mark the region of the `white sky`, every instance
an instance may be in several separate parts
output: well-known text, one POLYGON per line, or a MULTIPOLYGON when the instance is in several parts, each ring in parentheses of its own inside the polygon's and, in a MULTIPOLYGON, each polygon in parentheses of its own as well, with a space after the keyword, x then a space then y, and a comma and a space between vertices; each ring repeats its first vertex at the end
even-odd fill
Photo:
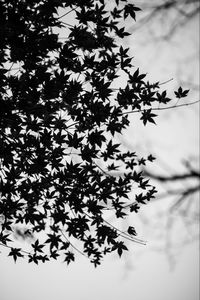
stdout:
POLYGON ((175 271, 170 272, 168 263, 163 255, 146 249, 146 254, 140 257, 134 254, 134 250, 130 255, 128 265, 133 265, 132 269, 128 272, 123 260, 120 261, 115 257, 106 261, 97 270, 84 258, 79 258, 76 263, 69 266, 64 265, 57 262, 44 264, 39 266, 24 263, 22 259, 16 265, 11 259, 0 255, 1 274, 0 279, 0 294, 1 300, 52 300, 56 299, 63 300, 69 299, 78 300, 93 300, 112 299, 119 300, 123 299, 130 300, 190 300, 198 300, 198 249, 196 244, 186 247, 179 258, 175 271))

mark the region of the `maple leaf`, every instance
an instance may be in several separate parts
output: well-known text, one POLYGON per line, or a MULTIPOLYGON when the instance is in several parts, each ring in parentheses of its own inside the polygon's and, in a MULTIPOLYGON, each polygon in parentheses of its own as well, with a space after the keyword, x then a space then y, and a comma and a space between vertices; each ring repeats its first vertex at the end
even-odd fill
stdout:
POLYGON ((15 262, 16 262, 18 257, 24 257, 24 255, 22 255, 20 251, 21 251, 21 248, 11 248, 11 250, 8 255, 8 256, 12 256, 15 262))
POLYGON ((147 109, 149 110, 144 109, 146 110, 142 111, 142 115, 140 119, 142 120, 144 125, 148 124, 146 123, 148 122, 156 124, 155 120, 154 119, 157 115, 151 112, 153 110, 151 109, 147 109))
POLYGON ((127 231, 128 233, 128 234, 136 236, 137 234, 135 228, 131 226, 129 226, 127 231))
POLYGON ((182 87, 179 87, 178 91, 175 91, 174 93, 177 99, 178 98, 179 99, 187 96, 189 91, 190 90, 183 90, 182 87))
POLYGON ((127 4, 126 6, 125 4, 124 11, 124 17, 125 19, 130 15, 136 22, 136 13, 134 12, 138 11, 142 10, 141 9, 137 7, 133 4, 127 4))
POLYGON ((75 260, 74 255, 74 253, 73 253, 69 251, 64 254, 65 256, 64 262, 67 262, 68 265, 70 262, 75 260))
POLYGON ((120 241, 122 242, 115 242, 114 246, 112 247, 112 251, 117 250, 119 256, 121 257, 122 254, 125 249, 127 252, 128 248, 124 245, 124 242, 120 241))

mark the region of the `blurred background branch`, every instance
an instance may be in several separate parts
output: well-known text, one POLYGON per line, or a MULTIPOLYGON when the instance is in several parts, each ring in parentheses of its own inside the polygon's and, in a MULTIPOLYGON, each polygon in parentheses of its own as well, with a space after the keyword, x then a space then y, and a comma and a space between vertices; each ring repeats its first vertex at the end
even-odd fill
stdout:
POLYGON ((156 1, 143 1, 133 2, 137 5, 140 6, 143 12, 142 16, 134 27, 130 27, 131 31, 135 31, 143 26, 152 26, 156 25, 157 29, 154 33, 157 38, 170 39, 172 38, 174 34, 179 28, 179 27, 184 26, 194 18, 199 16, 200 8, 200 2, 197 0, 169 0, 159 1, 155 0, 156 1), (166 26, 161 35, 157 35, 159 32, 158 25, 160 25, 162 29, 166 26))

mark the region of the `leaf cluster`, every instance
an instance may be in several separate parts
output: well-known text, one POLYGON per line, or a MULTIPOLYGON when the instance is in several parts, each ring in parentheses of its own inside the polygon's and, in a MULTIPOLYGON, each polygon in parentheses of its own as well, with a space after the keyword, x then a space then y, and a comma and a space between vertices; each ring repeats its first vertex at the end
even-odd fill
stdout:
MULTIPOLYGON (((128 49, 118 44, 118 39, 130 35, 122 25, 124 20, 129 17, 135 19, 135 13, 140 9, 126 1, 117 0, 110 5, 103 0, 48 0, 19 1, 4 0, 0 2, 0 129, 0 210, 1 221, 0 228, 0 244, 10 248, 9 254, 15 261, 20 257, 28 257, 28 262, 44 262, 62 255, 67 264, 75 260, 74 252, 79 252, 88 257, 96 267, 106 254, 115 251, 121 256, 126 247, 121 239, 126 238, 137 242, 135 228, 131 226, 123 233, 105 220, 109 209, 116 218, 124 218, 131 212, 138 212, 139 208, 154 196, 155 190, 138 170, 140 165, 153 160, 152 155, 145 158, 138 158, 135 152, 125 152, 115 138, 129 126, 128 110, 141 111, 141 119, 145 125, 149 122, 155 123, 156 114, 152 113, 152 103, 161 103, 166 104, 169 100, 165 94, 159 94, 159 84, 150 84, 144 80, 146 76, 132 66, 132 59, 128 54, 128 49), (37 237, 27 252, 9 245, 13 239, 15 225, 25 225, 29 233, 37 237), (65 10, 67 15, 71 12, 75 14, 74 24, 67 24, 59 13, 60 9, 65 10), (121 71, 128 77, 125 88, 115 89, 115 81, 119 79, 121 71), (143 191, 142 194, 131 196, 133 186, 143 191), (55 29, 60 29, 66 33, 65 39, 61 40, 55 29), (112 175, 117 170, 123 171, 121 176, 112 175)), ((186 95, 180 89, 176 97, 186 95)))

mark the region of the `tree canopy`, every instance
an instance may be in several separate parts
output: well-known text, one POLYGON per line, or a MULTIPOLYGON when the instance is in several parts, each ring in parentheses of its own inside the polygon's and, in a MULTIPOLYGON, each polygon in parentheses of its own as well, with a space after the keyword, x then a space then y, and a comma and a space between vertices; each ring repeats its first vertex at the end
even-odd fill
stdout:
MULTIPOLYGON (((114 219, 124 219, 131 213, 137 213, 141 206, 155 196, 156 190, 141 171, 140 166, 152 162, 155 158, 150 154, 146 157, 139 157, 136 152, 125 151, 116 138, 130 125, 129 113, 138 113, 143 124, 156 123, 155 109, 170 102, 166 91, 161 91, 160 82, 149 83, 139 69, 133 66, 133 58, 129 56, 129 49, 122 46, 122 40, 129 35, 125 27, 126 20, 136 20, 136 13, 141 9, 125 0, 106 1, 102 0, 33 0, 29 1, 11 0, 1 0, 0 5, 0 123, 0 244, 8 248, 8 255, 13 257, 15 261, 20 257, 27 257, 28 262, 42 262, 62 256, 67 264, 75 260, 75 253, 79 252, 89 258, 96 267, 105 255, 114 251, 121 257, 124 250, 128 250, 125 244, 126 239, 143 243, 137 238, 134 226, 128 226, 127 231, 122 231, 107 220, 106 216, 110 213, 114 219), (26 236, 35 236, 29 250, 18 248, 14 243, 14 234, 16 226, 21 226, 26 236), (61 39, 60 32, 66 36, 61 39), (119 177, 116 171, 121 171, 119 177)), ((187 95, 188 91, 180 87, 174 94, 178 99, 187 95)))

